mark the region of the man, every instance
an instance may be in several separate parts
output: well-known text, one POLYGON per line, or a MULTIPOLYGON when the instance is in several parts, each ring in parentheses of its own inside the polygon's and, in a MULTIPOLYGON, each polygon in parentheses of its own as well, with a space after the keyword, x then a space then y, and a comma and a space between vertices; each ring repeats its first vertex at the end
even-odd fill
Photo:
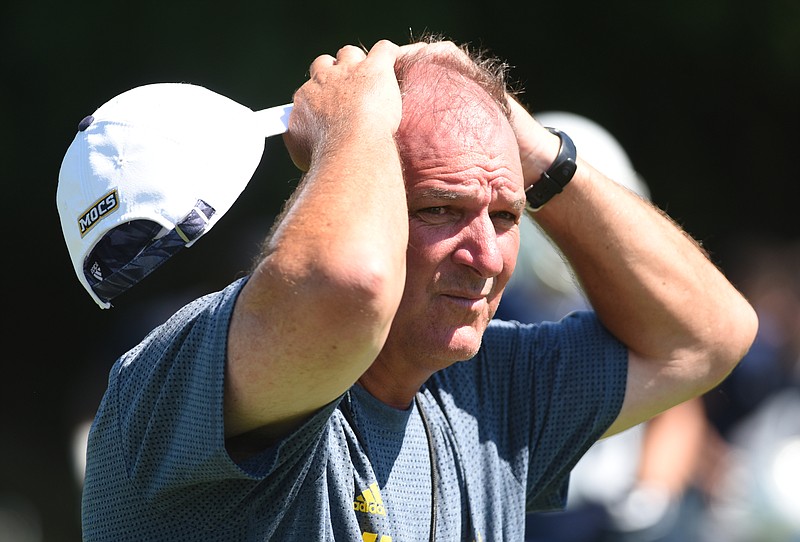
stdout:
POLYGON ((634 425, 713 387, 727 375, 750 345, 757 325, 752 309, 682 230, 649 205, 581 162, 568 184, 534 215, 569 258, 597 312, 575 314, 554 325, 490 322, 515 264, 527 192, 557 160, 569 154, 569 143, 538 124, 516 100, 506 98, 502 67, 483 59, 476 65, 453 43, 419 43, 401 47, 382 40, 367 52, 350 45, 312 62, 309 80, 296 93, 285 145, 305 175, 265 244, 263 256, 250 276, 185 307, 116 363, 90 436, 83 506, 84 537, 88 540, 521 540, 527 510, 563 507, 569 470, 594 440, 634 425))

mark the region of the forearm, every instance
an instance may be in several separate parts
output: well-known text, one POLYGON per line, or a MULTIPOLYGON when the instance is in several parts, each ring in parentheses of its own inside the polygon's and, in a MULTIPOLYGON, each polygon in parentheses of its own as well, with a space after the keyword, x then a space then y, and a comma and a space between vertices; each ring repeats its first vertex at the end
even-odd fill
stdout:
POLYGON ((661 212, 637 195, 605 177, 580 160, 578 171, 566 190, 537 212, 536 219, 561 248, 575 270, 591 303, 606 327, 632 350, 643 358, 667 360, 682 359, 690 350, 721 351, 724 358, 737 359, 743 355, 743 344, 750 340, 730 341, 731 337, 741 336, 746 326, 740 327, 741 319, 750 324, 750 307, 694 241, 661 212))
POLYGON ((312 65, 312 79, 297 91, 286 143, 294 162, 306 173, 268 240, 261 260, 239 296, 230 327, 226 381, 226 430, 229 437, 259 427, 273 435, 283 434, 348 388, 370 365, 382 347, 400 301, 405 283, 408 213, 400 159, 394 139, 400 116, 400 95, 392 68, 397 48, 386 42, 375 47, 368 58, 355 46, 341 49, 336 59, 321 55, 312 65))
MULTIPOLYGON (((754 310, 709 259, 703 250, 665 214, 633 192, 606 177, 581 160, 581 151, 578 147, 578 166, 574 176, 563 190, 532 215, 557 245, 568 260, 602 323, 629 349, 629 368, 625 400, 618 419, 606 434, 612 434, 650 418, 672 406, 699 395, 721 382, 749 349, 758 327, 754 310)), ((558 151, 558 139, 532 118, 518 102, 511 100, 513 126, 517 136, 526 187, 536 183, 553 162, 558 151)))
POLYGON ((230 396, 247 402, 229 405, 228 412, 244 414, 244 419, 229 418, 229 435, 283 420, 303 420, 307 413, 335 398, 366 370, 382 346, 403 291, 408 224, 399 165, 391 144, 372 145, 373 166, 351 171, 354 162, 340 168, 337 159, 323 160, 309 171, 292 206, 273 235, 268 252, 251 277, 238 302, 231 330, 230 352, 239 356, 230 363, 228 388, 230 396))
POLYGON ((353 46, 342 47, 334 59, 326 55, 319 56, 311 65, 311 79, 296 92, 289 130, 284 139, 293 160, 306 174, 267 244, 264 259, 253 279, 263 285, 271 306, 278 305, 285 311, 312 312, 319 321, 307 327, 336 334, 343 325, 342 315, 350 315, 347 325, 355 350, 379 348, 401 297, 405 279, 405 254, 408 236, 407 207, 400 158, 394 137, 401 115, 399 88, 393 70, 398 48, 389 42, 379 42, 368 55, 353 46), (360 344, 360 337, 370 345, 360 344))
POLYGON ((391 134, 376 134, 359 132, 351 135, 313 163, 268 242, 265 251, 271 261, 298 279, 308 276, 310 280, 330 280, 357 281, 358 274, 380 273, 395 281, 403 279, 408 223, 402 172, 396 147, 391 134))
POLYGON ((536 213, 536 219, 560 247, 572 266, 600 320, 629 350, 629 371, 625 402, 618 418, 607 434, 612 434, 650 418, 672 406, 702 394, 720 383, 743 357, 755 336, 757 321, 753 309, 693 240, 663 213, 634 193, 608 179, 580 160, 575 177, 565 190, 536 213))

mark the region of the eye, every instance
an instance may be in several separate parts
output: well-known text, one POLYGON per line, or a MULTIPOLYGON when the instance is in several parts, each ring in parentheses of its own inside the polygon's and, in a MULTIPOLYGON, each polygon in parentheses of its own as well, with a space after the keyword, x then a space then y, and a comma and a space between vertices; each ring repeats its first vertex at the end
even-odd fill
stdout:
POLYGON ((520 220, 520 216, 514 213, 506 211, 498 211, 491 214, 491 217, 493 222, 497 228, 509 228, 513 226, 518 224, 520 220))
POLYGON ((435 207, 431 207, 422 209, 417 213, 427 215, 436 216, 440 216, 446 214, 447 208, 443 206, 439 206, 435 207))
POLYGON ((414 214, 423 220, 430 223, 441 223, 447 221, 453 213, 450 207, 444 206, 436 206, 434 207, 429 207, 418 210, 414 214))

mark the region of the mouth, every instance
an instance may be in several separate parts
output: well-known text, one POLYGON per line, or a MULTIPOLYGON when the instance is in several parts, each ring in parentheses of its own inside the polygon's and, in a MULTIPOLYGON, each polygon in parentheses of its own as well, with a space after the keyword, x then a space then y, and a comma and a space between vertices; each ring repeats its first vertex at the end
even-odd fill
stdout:
POLYGON ((487 302, 486 296, 479 294, 463 294, 447 293, 440 296, 449 302, 464 308, 472 310, 480 310, 487 302))

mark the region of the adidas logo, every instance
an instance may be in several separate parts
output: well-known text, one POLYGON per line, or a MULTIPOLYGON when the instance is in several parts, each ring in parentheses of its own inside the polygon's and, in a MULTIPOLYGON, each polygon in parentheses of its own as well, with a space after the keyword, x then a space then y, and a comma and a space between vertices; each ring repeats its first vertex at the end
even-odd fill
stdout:
POLYGON ((91 267, 90 269, 90 273, 95 279, 99 280, 103 280, 102 271, 98 262, 94 262, 91 267))
POLYGON ((355 511, 386 516, 386 510, 377 483, 372 483, 369 487, 369 489, 364 490, 361 495, 357 496, 353 504, 355 511))

